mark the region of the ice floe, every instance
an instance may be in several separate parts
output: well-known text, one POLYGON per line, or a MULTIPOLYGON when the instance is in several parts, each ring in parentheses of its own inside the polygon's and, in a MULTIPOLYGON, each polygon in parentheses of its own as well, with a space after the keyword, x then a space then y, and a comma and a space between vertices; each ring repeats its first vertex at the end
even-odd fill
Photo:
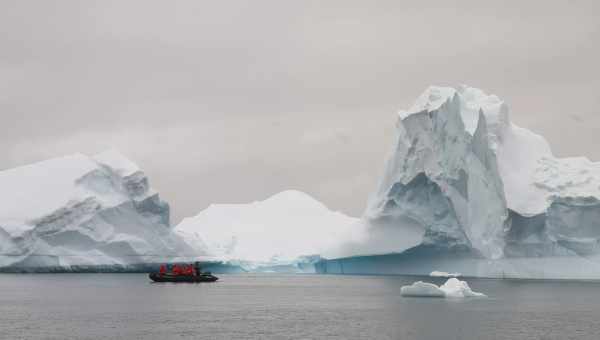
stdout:
POLYGON ((419 281, 416 282, 411 285, 401 287, 401 295, 407 297, 429 297, 452 298, 484 297, 486 297, 484 293, 475 292, 471 289, 466 281, 462 281, 455 278, 450 278, 442 285, 438 287, 436 284, 419 281))

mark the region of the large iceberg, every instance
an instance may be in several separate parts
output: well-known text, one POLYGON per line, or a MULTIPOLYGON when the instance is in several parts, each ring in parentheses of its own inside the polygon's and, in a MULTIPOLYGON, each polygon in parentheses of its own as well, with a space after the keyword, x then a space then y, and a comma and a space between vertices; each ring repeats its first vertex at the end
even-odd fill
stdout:
POLYGON ((471 87, 461 86, 457 88, 443 87, 430 87, 420 96, 412 107, 399 113, 395 147, 378 188, 370 200, 363 218, 368 237, 353 246, 357 256, 321 262, 318 270, 322 272, 367 273, 396 273, 425 275, 436 268, 460 272, 467 276, 553 278, 600 278, 600 165, 585 158, 555 158, 544 138, 510 122, 508 106, 496 96, 471 87))
POLYGON ((281 192, 263 201, 246 204, 214 204, 194 217, 185 219, 175 227, 170 226, 169 207, 150 186, 147 177, 139 167, 114 149, 94 156, 78 154, 52 159, 0 172, 0 271, 92 271, 147 270, 162 262, 202 261, 208 269, 216 271, 314 272, 314 264, 321 259, 320 254, 335 258, 345 254, 337 245, 359 240, 361 228, 353 227, 359 220, 333 211, 307 194, 292 190, 281 192))
POLYGON ((337 246, 348 242, 355 242, 362 238, 361 229, 356 226, 358 219, 330 210, 323 204, 305 193, 294 190, 288 190, 276 194, 264 200, 245 204, 213 204, 193 217, 185 219, 175 227, 175 232, 188 242, 191 246, 204 245, 217 257, 233 263, 237 263, 251 271, 290 271, 293 267, 299 271, 312 271, 316 256, 306 256, 316 254, 329 257, 340 256, 344 254, 337 246))
POLYGON ((201 257, 207 254, 202 246, 191 247, 169 227, 169 207, 149 185, 148 179, 140 168, 116 151, 112 150, 91 157, 78 153, 0 172, 0 270, 51 270, 95 268, 101 270, 125 269, 145 264, 201 257))

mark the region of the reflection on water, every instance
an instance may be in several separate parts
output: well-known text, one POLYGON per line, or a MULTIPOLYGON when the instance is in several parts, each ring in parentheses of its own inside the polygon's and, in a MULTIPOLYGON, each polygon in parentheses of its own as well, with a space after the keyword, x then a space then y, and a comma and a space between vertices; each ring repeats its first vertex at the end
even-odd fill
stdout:
POLYGON ((208 284, 151 284, 147 276, 138 274, 30 274, 21 275, 1 274, 0 279, 0 338, 13 339, 122 338, 159 339, 176 338, 221 339, 600 339, 600 282, 551 282, 531 281, 467 280, 472 288, 488 295, 487 299, 459 300, 400 297, 400 287, 421 279, 441 285, 446 279, 439 278, 372 276, 286 275, 220 275, 221 281, 208 284))

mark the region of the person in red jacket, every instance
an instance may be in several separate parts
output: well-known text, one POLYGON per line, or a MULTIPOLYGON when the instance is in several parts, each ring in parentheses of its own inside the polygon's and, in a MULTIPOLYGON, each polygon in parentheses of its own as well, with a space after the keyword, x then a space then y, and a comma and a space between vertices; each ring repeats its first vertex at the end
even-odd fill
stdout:
POLYGON ((180 266, 179 266, 176 264, 174 264, 172 269, 172 273, 175 275, 179 275, 181 274, 181 270, 180 266))
POLYGON ((166 266, 163 264, 161 264, 159 269, 159 273, 162 275, 166 274, 167 270, 166 266))

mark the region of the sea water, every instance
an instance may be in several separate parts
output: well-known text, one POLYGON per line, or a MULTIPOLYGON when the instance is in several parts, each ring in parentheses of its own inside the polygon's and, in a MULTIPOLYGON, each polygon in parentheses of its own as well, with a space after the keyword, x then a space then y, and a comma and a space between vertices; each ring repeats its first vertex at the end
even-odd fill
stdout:
POLYGON ((0 274, 0 338, 7 339, 334 339, 600 339, 600 282, 523 281, 467 279, 473 290, 485 293, 489 298, 479 299, 408 298, 400 296, 400 288, 419 279, 441 285, 443 278, 387 276, 287 275, 220 275, 219 282, 194 284, 153 283, 143 274, 0 274))

